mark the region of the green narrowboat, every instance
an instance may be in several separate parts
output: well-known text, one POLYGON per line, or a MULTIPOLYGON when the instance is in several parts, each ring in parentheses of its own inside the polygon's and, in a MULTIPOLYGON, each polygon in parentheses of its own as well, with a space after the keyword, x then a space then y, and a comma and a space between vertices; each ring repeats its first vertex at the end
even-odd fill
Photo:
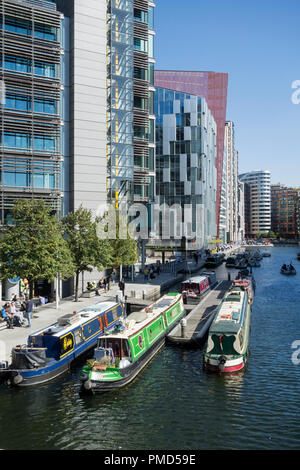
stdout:
POLYGON ((209 331, 206 349, 204 353, 204 369, 214 371, 221 373, 234 372, 243 369, 247 361, 249 349, 250 323, 251 321, 251 309, 254 294, 252 282, 250 278, 246 278, 234 281, 233 287, 229 290, 224 299, 218 308, 209 331))
POLYGON ((178 323, 185 314, 182 295, 177 293, 168 293, 142 310, 131 314, 110 334, 100 337, 97 346, 94 350, 94 357, 85 364, 80 373, 81 391, 93 393, 110 391, 126 385, 134 379, 154 356, 164 345, 166 336, 178 323))

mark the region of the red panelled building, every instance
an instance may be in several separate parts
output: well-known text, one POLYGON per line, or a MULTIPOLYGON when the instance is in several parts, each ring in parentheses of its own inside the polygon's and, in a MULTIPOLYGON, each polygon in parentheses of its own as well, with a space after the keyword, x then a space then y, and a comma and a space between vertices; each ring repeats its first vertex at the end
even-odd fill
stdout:
POLYGON ((223 73, 192 71, 175 71, 155 70, 155 76, 154 85, 158 87, 166 88, 199 96, 205 98, 217 124, 217 157, 216 161, 217 177, 216 209, 217 219, 217 228, 219 231, 219 222, 221 195, 222 177, 224 150, 224 138, 226 117, 228 78, 228 73, 223 73))
POLYGON ((300 223, 299 225, 300 217, 300 212, 299 214, 300 206, 299 202, 300 196, 300 188, 291 188, 278 184, 276 185, 271 185, 271 229, 274 233, 278 233, 285 238, 295 238, 299 236, 300 223))

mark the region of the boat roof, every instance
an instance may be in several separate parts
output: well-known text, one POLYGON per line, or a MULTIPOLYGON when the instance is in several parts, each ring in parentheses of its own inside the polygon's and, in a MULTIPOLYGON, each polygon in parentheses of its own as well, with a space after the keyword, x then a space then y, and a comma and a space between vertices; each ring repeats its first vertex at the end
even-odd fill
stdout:
POLYGON ((177 293, 168 293, 163 296, 156 301, 146 307, 140 311, 134 312, 127 316, 125 323, 125 330, 118 332, 114 332, 107 335, 102 336, 102 338, 110 338, 127 339, 145 327, 149 323, 157 317, 163 312, 168 309, 173 305, 181 298, 181 294, 177 293))
POLYGON ((182 284, 195 283, 197 284, 205 280, 206 278, 207 280, 207 275, 201 275, 199 276, 195 276, 186 280, 182 282, 182 284))
POLYGON ((210 329, 210 333, 227 333, 231 332, 234 333, 238 331, 242 320, 242 314, 243 304, 245 300, 246 292, 238 287, 233 287, 232 291, 228 291, 218 310, 210 329))
POLYGON ((118 303, 109 301, 107 302, 99 302, 95 304, 85 308, 73 315, 66 315, 61 317, 54 323, 38 331, 31 334, 30 336, 37 336, 44 332, 51 330, 53 330, 52 336, 61 336, 92 319, 99 316, 99 313, 102 313, 118 305, 118 303), (70 323, 63 326, 61 320, 65 317, 69 319, 70 323))

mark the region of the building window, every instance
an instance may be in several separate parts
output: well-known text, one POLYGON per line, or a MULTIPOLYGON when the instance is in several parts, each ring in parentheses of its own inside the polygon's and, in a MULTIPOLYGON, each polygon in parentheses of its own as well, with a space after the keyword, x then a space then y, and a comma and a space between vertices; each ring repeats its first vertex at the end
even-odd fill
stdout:
POLYGON ((134 9, 134 20, 139 21, 146 23, 148 23, 148 12, 138 9, 134 9))
POLYGON ((36 61, 34 67, 34 74, 52 78, 56 77, 56 65, 51 63, 47 63, 39 61, 36 61))
POLYGON ((148 41, 143 40, 138 38, 134 38, 134 48, 135 50, 144 52, 148 52, 148 41))
POLYGON ((4 61, 4 67, 7 71, 8 70, 25 73, 31 73, 32 68, 31 67, 31 61, 28 59, 21 58, 12 56, 5 56, 4 61))

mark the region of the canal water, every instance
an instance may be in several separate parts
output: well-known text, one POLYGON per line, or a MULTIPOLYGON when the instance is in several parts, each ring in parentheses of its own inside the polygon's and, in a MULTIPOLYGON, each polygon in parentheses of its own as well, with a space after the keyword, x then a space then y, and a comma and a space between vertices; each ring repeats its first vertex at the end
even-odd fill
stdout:
MULTIPOLYGON (((123 390, 93 397, 80 397, 78 384, 79 368, 50 383, 35 388, 15 389, 0 388, 0 448, 11 450, 194 450, 236 449, 289 450, 299 449, 300 444, 300 262, 296 260, 297 247, 279 248, 268 248, 272 257, 262 259, 260 268, 253 268, 257 284, 256 295, 252 312, 251 351, 247 368, 239 375, 223 376, 203 371, 203 351, 198 349, 184 350, 167 344, 137 379, 123 390), (296 276, 285 277, 279 273, 281 264, 292 262, 298 271, 296 276)), ((227 276, 226 268, 222 266, 220 271, 227 276)))

